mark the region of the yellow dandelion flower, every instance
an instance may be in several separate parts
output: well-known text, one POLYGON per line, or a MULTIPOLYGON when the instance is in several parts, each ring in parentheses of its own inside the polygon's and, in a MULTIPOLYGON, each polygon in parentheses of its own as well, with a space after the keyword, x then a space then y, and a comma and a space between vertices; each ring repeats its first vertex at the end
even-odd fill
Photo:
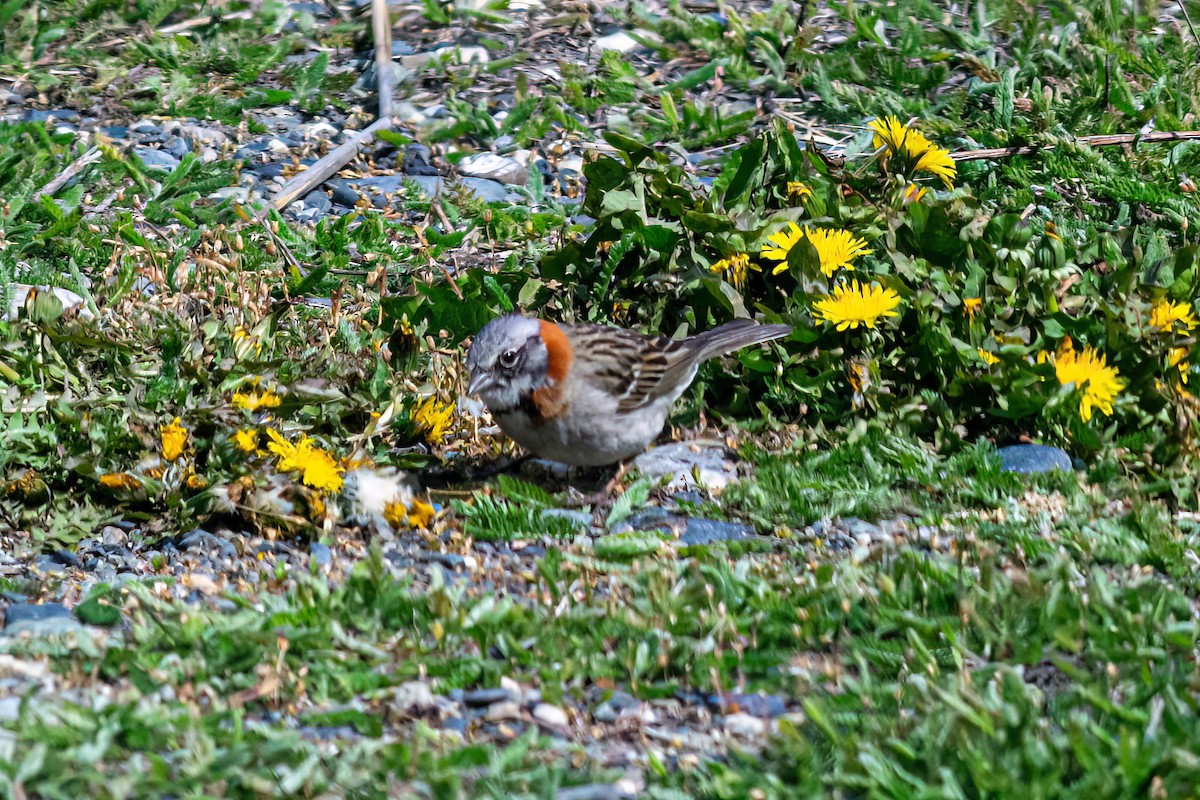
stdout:
POLYGON ((185 481, 187 489, 198 490, 208 487, 208 480, 202 475, 196 473, 193 469, 189 468, 185 481))
POLYGON ((905 187, 902 194, 902 204, 906 206, 911 204, 920 202, 928 193, 928 189, 915 183, 908 183, 905 187))
POLYGON ((963 298, 962 303, 963 311, 969 318, 973 320, 976 314, 980 309, 982 305, 982 298, 978 297, 972 297, 970 298, 963 298))
POLYGON ((941 179, 947 188, 951 188, 956 174, 956 163, 950 155, 949 150, 936 145, 919 132, 902 123, 893 115, 882 119, 875 119, 868 123, 868 128, 873 131, 873 146, 877 149, 886 148, 887 155, 894 156, 902 154, 912 161, 914 172, 927 172, 941 179))
POLYGON ((261 355, 262 349, 262 343, 260 339, 239 326, 235 330, 232 337, 234 348, 235 357, 239 360, 244 359, 252 350, 256 357, 261 355))
POLYGON ((1192 306, 1187 303, 1177 303, 1164 299, 1156 303, 1152 309, 1150 326, 1166 333, 1173 330, 1176 324, 1181 325, 1189 331, 1197 327, 1198 321, 1193 312, 1192 306))
POLYGON ((180 418, 176 416, 170 425, 160 427, 161 446, 163 458, 169 462, 175 461, 183 454, 189 435, 188 431, 180 423, 180 418))
POLYGON ((121 472, 117 473, 109 473, 98 476, 99 483, 109 489, 117 489, 131 491, 140 487, 141 483, 137 477, 127 472, 121 472))
MULTIPOLYGON (((789 254, 792 249, 805 235, 798 225, 789 221, 787 230, 782 230, 768 236, 768 243, 762 246, 762 256, 768 259, 786 263, 789 254), (771 244, 776 245, 771 248, 771 244)), ((775 274, 781 270, 777 269, 775 274)))
POLYGON ((254 453, 258 451, 258 433, 256 429, 252 428, 244 428, 235 432, 233 439, 237 448, 243 452, 248 453, 254 453))
POLYGON ((1000 358, 994 354, 986 350, 980 348, 976 351, 980 357, 989 367, 1000 362, 1000 358))
POLYGON ((798 181, 787 181, 786 192, 789 197, 794 197, 801 202, 813 196, 813 190, 805 183, 798 181))
POLYGON ((710 266, 710 271, 715 274, 727 273, 725 278, 729 284, 740 291, 744 285, 748 275, 748 271, 752 269, 761 272, 761 268, 751 263, 749 255, 740 253, 720 260, 710 266))
POLYGON ((1106 365, 1106 357, 1091 346, 1085 346, 1084 351, 1076 351, 1070 339, 1065 339, 1056 354, 1050 359, 1054 365, 1057 378, 1061 385, 1072 384, 1083 393, 1080 400, 1080 417, 1085 422, 1089 422, 1095 409, 1107 415, 1113 414, 1113 402, 1125 385, 1124 381, 1120 380, 1117 368, 1106 365))
MULTIPOLYGON (((865 239, 855 237, 852 232, 841 229, 822 229, 812 230, 806 227, 804 233, 817 251, 821 270, 825 276, 830 277, 839 269, 852 269, 852 261, 860 256, 871 254, 872 250, 866 247, 867 243, 865 239)), ((778 267, 775 272, 781 271, 778 267)))
POLYGON ((868 124, 868 128, 874 132, 873 141, 873 147, 877 150, 885 146, 889 154, 894 155, 903 151, 907 138, 912 132, 907 125, 903 124, 894 116, 889 116, 885 118, 871 120, 868 124))
POLYGON ((435 398, 431 397, 423 401, 414 414, 413 421, 424 433, 427 441, 432 444, 441 442, 448 430, 455 411, 455 406, 451 404, 440 403, 435 398))
POLYGON ((300 472, 302 482, 313 488, 329 491, 337 491, 342 487, 344 469, 332 455, 315 444, 313 439, 302 433, 300 440, 293 444, 272 428, 266 430, 271 441, 268 445, 268 450, 277 456, 276 468, 282 472, 300 472))
POLYGON ((409 505, 401 500, 392 501, 385 508, 383 515, 386 521, 395 529, 428 529, 436 514, 435 510, 432 505, 418 498, 414 498, 409 505))
POLYGON ((861 256, 871 254, 872 250, 868 248, 866 240, 855 236, 852 232, 841 229, 813 229, 806 227, 802 230, 793 223, 789 222, 790 231, 773 234, 768 239, 780 246, 774 250, 764 245, 763 257, 782 262, 773 269, 772 274, 780 274, 788 269, 787 258, 792 248, 803 238, 808 238, 817 252, 821 272, 829 278, 839 269, 852 269, 853 260, 861 256))
POLYGON ((814 313, 817 318, 837 326, 837 330, 842 331, 862 325, 868 328, 874 328, 880 317, 889 317, 898 316, 896 309, 902 301, 896 291, 873 284, 860 286, 859 281, 853 281, 849 287, 842 285, 834 287, 832 294, 814 303, 814 313))
POLYGON ((1168 363, 1170 367, 1175 367, 1179 370, 1181 382, 1187 384, 1189 379, 1190 365, 1187 359, 1189 352, 1188 348, 1184 347, 1172 348, 1168 355, 1168 363))
POLYGON ((947 189, 953 188, 953 183, 956 176, 956 164, 948 149, 930 145, 929 149, 920 155, 914 167, 915 172, 928 172, 941 180, 947 189))
POLYGON ((248 393, 234 393, 232 397, 232 405, 237 408, 245 409, 252 412, 262 408, 276 408, 283 402, 280 396, 269 390, 255 391, 248 393))

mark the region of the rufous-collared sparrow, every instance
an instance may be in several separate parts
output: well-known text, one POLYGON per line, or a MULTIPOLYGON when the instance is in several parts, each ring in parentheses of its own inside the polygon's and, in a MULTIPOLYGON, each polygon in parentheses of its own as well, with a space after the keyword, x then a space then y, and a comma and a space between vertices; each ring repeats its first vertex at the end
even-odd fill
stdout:
POLYGON ((469 394, 479 394, 505 434, 538 457, 571 465, 598 466, 620 462, 646 449, 662 431, 672 405, 692 381, 701 361, 751 345, 786 336, 793 329, 785 324, 769 325, 738 319, 706 332, 678 340, 595 324, 560 324, 512 314, 490 321, 473 339, 466 362, 470 377, 469 394))

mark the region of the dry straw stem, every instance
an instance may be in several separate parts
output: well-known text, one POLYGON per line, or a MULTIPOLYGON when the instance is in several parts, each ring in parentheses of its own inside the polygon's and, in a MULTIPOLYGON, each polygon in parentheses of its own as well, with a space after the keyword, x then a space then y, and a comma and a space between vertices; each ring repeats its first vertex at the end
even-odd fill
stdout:
MULTIPOLYGON (((1078 144, 1093 146, 1108 146, 1149 142, 1156 142, 1200 139, 1200 131, 1163 131, 1144 134, 1115 134, 1083 136, 1072 140, 1078 144)), ((1055 144, 1047 144, 971 150, 952 153, 951 157, 956 161, 964 161, 1003 158, 1011 156, 1032 154, 1042 150, 1054 149, 1055 144)))
POLYGON ((89 165, 99 160, 102 154, 99 147, 93 146, 77 159, 69 164, 64 170, 35 193, 32 198, 35 202, 40 200, 44 196, 52 196, 89 165))

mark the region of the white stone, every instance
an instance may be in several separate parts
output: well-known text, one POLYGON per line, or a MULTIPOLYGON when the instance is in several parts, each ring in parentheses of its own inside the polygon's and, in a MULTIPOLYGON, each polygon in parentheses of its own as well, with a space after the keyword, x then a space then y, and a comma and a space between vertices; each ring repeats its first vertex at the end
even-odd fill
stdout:
POLYGON ((22 310, 31 291, 36 290, 40 292, 52 291, 62 304, 65 312, 76 312, 80 318, 88 320, 94 319, 94 314, 87 308, 84 298, 75 292, 59 287, 39 286, 35 287, 27 284, 16 284, 8 309, 0 320, 5 321, 12 321, 16 319, 22 310))
POLYGON ((417 70, 435 61, 445 61, 450 64, 467 65, 473 63, 483 65, 489 63, 490 57, 486 48, 477 46, 456 48, 450 47, 418 53, 401 57, 399 61, 400 65, 408 69, 417 70))
POLYGON ((761 736, 766 732, 767 726, 765 720, 741 712, 725 716, 723 723, 726 733, 746 738, 755 738, 761 736))
POLYGON ((626 53, 642 46, 639 42, 634 39, 627 31, 619 31, 618 32, 601 37, 594 42, 594 46, 601 51, 610 50, 616 51, 622 53, 626 53))
POLYGON ((534 718, 540 722, 550 727, 557 728, 566 728, 569 724, 569 720, 564 710, 559 707, 546 703, 540 703, 534 708, 533 713, 534 718))
POLYGON ((465 157, 458 165, 458 170, 463 175, 493 180, 506 184, 524 185, 527 175, 525 168, 514 158, 487 153, 465 157))

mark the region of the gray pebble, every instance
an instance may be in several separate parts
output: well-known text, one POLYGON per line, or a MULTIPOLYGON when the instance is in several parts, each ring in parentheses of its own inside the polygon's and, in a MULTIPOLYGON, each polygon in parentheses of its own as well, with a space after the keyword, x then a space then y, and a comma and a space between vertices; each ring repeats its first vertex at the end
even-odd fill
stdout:
POLYGON ((1033 444, 1019 444, 998 449, 997 453, 1000 458, 1002 470, 1022 474, 1035 474, 1058 470, 1069 472, 1073 471, 1072 460, 1066 452, 1056 447, 1033 444))
POLYGON ((140 145, 133 148, 134 155, 138 157, 148 169, 152 169, 170 172, 180 166, 180 160, 167 152, 140 145))
POLYGON ((27 632, 35 636, 50 636, 82 631, 85 629, 70 610, 61 604, 53 603, 44 604, 11 604, 6 610, 5 633, 11 635, 27 632))
POLYGON ((332 564, 333 557, 331 549, 325 544, 318 542, 313 542, 310 546, 310 557, 319 567, 326 567, 332 564))
POLYGON ((755 531, 750 525, 703 519, 688 519, 687 528, 680 537, 680 543, 687 546, 702 546, 724 541, 733 541, 749 539, 757 535, 755 531))
POLYGON ((311 192, 303 198, 303 202, 306 207, 313 209, 322 214, 328 213, 332 208, 333 203, 327 194, 323 191, 318 189, 311 192))
POLYGON ((489 706, 499 702, 510 700, 511 696, 507 689, 500 688, 493 688, 489 689, 480 689, 462 692, 461 702, 468 707, 478 707, 489 706))

